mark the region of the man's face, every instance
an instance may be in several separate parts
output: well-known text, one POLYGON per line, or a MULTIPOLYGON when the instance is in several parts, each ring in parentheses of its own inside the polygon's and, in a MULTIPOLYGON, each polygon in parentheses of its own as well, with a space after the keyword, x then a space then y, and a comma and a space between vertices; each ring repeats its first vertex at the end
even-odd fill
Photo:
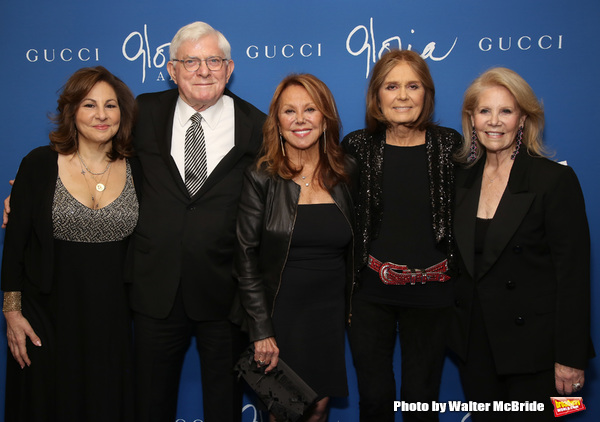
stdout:
MULTIPOLYGON (((214 105, 223 94, 226 85, 234 69, 234 64, 232 60, 225 60, 220 70, 214 71, 208 69, 205 61, 201 62, 199 68, 194 72, 187 71, 181 62, 168 61, 167 67, 169 74, 178 86, 179 94, 183 100, 197 111, 202 111, 214 105)), ((177 52, 176 59, 181 60, 195 58, 204 60, 210 57, 216 57, 225 58, 223 51, 219 47, 217 37, 213 35, 208 35, 198 40, 190 41, 183 41, 177 52)))

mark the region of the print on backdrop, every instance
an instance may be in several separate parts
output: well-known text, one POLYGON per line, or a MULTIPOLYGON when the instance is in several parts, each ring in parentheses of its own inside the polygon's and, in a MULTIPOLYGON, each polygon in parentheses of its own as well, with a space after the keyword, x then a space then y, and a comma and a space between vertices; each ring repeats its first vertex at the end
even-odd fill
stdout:
MULTIPOLYGON (((413 50, 412 44, 403 45, 402 38, 398 35, 390 37, 381 42, 381 46, 378 51, 377 48, 374 27, 374 19, 371 17, 369 21, 369 28, 363 25, 356 26, 349 34, 346 41, 346 50, 355 57, 365 52, 366 64, 366 71, 365 78, 368 78, 371 64, 375 64, 382 54, 393 49, 413 50), (361 46, 358 50, 354 50, 351 45, 355 36, 360 40, 361 33, 365 36, 361 46)), ((442 55, 434 55, 436 47, 436 42, 432 41, 427 44, 423 49, 420 56, 425 59, 430 59, 434 61, 441 61, 448 57, 453 50, 457 43, 459 37, 455 37, 451 47, 442 55)), ((415 33, 415 29, 411 29, 411 34, 415 33)))
POLYGON ((25 55, 27 60, 32 63, 39 61, 52 62, 56 60, 64 62, 78 61, 84 63, 92 61, 93 62, 100 62, 100 48, 87 48, 85 47, 77 49, 68 48, 56 49, 50 49, 46 48, 42 49, 38 49, 32 48, 28 50, 25 55))
MULTIPOLYGON (((122 49, 122 53, 125 58, 130 61, 134 61, 141 58, 142 70, 142 83, 144 83, 146 78, 146 69, 159 68, 163 68, 166 64, 168 60, 166 56, 168 47, 170 46, 170 42, 157 46, 153 54, 148 34, 147 24, 144 24, 143 33, 135 31, 130 33, 123 42, 122 49), (137 48, 137 51, 132 55, 129 54, 131 44, 133 49, 137 48)), ((156 77, 156 81, 166 81, 165 76, 161 70, 156 77)), ((167 80, 172 80, 168 74, 166 76, 167 80)))
MULTIPOLYGON (((245 404, 242 409, 242 417, 244 422, 266 422, 259 411, 254 404, 245 404)), ((174 422, 203 422, 203 420, 198 418, 194 419, 177 418, 174 422)))
MULTIPOLYGON (((295 55, 299 55, 305 58, 316 56, 320 57, 322 54, 322 44, 303 43, 298 45, 286 44, 280 47, 276 45, 264 45, 264 57, 268 59, 276 58, 278 54, 287 59, 294 57, 295 55)), ((263 51, 262 46, 260 47, 256 45, 249 45, 246 50, 246 56, 251 59, 258 59, 263 51)))
POLYGON ((484 37, 480 39, 478 46, 481 51, 492 51, 496 49, 503 51, 508 51, 512 48, 518 49, 524 51, 532 49, 548 50, 553 48, 560 50, 563 48, 563 34, 554 37, 550 35, 544 35, 536 37, 525 35, 515 38, 515 42, 513 47, 513 36, 493 38, 489 37, 484 37))

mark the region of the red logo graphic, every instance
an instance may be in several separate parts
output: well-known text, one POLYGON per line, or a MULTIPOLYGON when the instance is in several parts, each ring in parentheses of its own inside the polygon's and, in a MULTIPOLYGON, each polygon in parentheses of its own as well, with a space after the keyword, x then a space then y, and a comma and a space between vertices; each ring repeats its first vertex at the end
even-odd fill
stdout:
POLYGON ((555 417, 558 417, 566 415, 585 410, 585 405, 583 404, 582 397, 551 397, 551 400, 554 406, 554 413, 555 417))

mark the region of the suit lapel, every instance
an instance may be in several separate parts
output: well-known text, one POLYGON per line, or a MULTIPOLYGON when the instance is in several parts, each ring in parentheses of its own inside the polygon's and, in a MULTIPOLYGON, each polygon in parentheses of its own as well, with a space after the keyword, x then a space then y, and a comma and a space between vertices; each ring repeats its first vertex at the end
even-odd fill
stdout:
POLYGON ((481 185, 481 176, 483 169, 483 164, 481 161, 473 168, 469 170, 462 169, 458 170, 456 181, 455 206, 455 238, 460 251, 461 257, 466 267, 472 278, 475 278, 474 268, 475 225, 481 185))
POLYGON ((201 188, 192 199, 195 200, 199 198, 212 188, 218 182, 223 178, 247 151, 252 132, 253 121, 240 107, 236 96, 226 89, 225 94, 234 99, 234 128, 235 132, 234 139, 234 146, 221 160, 209 176, 201 188))
POLYGON ((164 92, 164 97, 159 98, 161 99, 160 107, 155 108, 153 117, 156 124, 156 134, 161 155, 172 177, 182 194, 188 197, 188 192, 185 183, 171 154, 172 136, 174 116, 178 95, 177 89, 164 92))

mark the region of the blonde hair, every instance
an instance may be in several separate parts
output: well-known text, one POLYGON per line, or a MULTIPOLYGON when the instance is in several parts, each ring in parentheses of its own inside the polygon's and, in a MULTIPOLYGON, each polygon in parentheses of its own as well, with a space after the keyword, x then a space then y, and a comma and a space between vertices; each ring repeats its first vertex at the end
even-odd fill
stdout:
POLYGON ((544 112, 542 103, 538 100, 529 84, 518 73, 506 68, 498 67, 487 70, 472 82, 465 92, 462 109, 462 119, 463 143, 456 155, 456 159, 461 162, 473 164, 479 160, 483 153, 483 147, 477 139, 477 152, 474 161, 469 161, 471 142, 471 135, 473 130, 472 117, 482 92, 491 87, 504 87, 512 94, 521 113, 527 117, 523 126, 523 144, 531 154, 541 156, 549 155, 543 144, 542 137, 544 122, 544 112))

